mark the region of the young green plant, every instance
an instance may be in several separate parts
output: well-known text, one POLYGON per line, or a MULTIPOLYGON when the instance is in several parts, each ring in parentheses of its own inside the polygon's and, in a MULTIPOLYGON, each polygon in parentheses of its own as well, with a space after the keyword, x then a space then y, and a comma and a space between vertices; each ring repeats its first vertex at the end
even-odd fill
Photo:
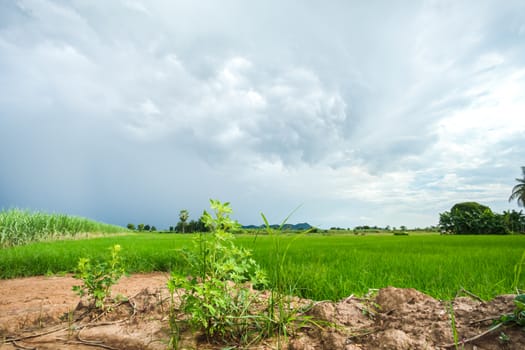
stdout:
POLYGON ((82 280, 82 285, 73 286, 73 290, 82 298, 85 294, 94 303, 95 307, 104 310, 106 306, 106 301, 110 296, 111 287, 118 282, 118 281, 125 273, 124 265, 120 256, 121 246, 117 244, 110 248, 110 256, 108 260, 94 265, 89 258, 80 258, 78 262, 77 269, 74 277, 82 280))
POLYGON ((520 295, 519 283, 520 285, 520 280, 522 273, 522 269, 525 264, 525 251, 524 251, 519 262, 514 266, 514 279, 512 285, 512 289, 514 289, 518 295, 519 293, 520 295))
MULTIPOLYGON (((459 350, 459 343, 460 345, 459 334, 457 328, 457 327, 454 308, 453 303, 451 300, 448 304, 448 308, 451 325, 453 336, 454 346, 456 350, 459 350)), ((464 347, 462 343, 461 345, 461 349, 465 348, 464 347)))
MULTIPOLYGON (((277 335, 278 339, 278 347, 281 348, 281 337, 286 340, 293 328, 299 326, 316 323, 311 317, 302 315, 300 311, 292 307, 291 302, 294 291, 293 283, 286 279, 285 266, 288 252, 292 243, 302 235, 297 233, 293 240, 289 241, 285 247, 282 246, 282 239, 283 229, 288 220, 298 209, 297 207, 292 213, 287 216, 276 231, 271 227, 265 215, 261 213, 268 235, 272 237, 274 247, 270 251, 270 255, 269 259, 273 267, 272 282, 270 296, 268 302, 268 314, 269 322, 267 323, 268 329, 267 331, 270 336, 277 335)), ((302 232, 303 235, 309 233, 312 229, 302 232)))
MULTIPOLYGON (((182 252, 193 269, 194 275, 190 277, 182 276, 174 272, 167 284, 173 298, 173 293, 177 290, 184 289, 185 293, 180 295, 181 302, 180 310, 189 316, 189 323, 195 329, 201 330, 209 341, 222 343, 233 342, 243 346, 256 341, 260 335, 262 328, 260 324, 264 320, 261 316, 251 313, 252 305, 258 301, 258 292, 252 288, 264 287, 267 283, 266 276, 251 256, 251 252, 247 249, 235 246, 233 232, 239 228, 239 224, 230 218, 231 208, 229 203, 222 203, 216 200, 210 200, 210 205, 214 215, 205 211, 202 220, 210 231, 209 233, 201 233, 194 239, 194 250, 186 250, 182 252)), ((173 318, 177 316, 173 312, 170 316, 173 331, 178 332, 178 327, 173 318)), ((172 343, 176 344, 178 339, 176 333, 172 338, 172 343)))

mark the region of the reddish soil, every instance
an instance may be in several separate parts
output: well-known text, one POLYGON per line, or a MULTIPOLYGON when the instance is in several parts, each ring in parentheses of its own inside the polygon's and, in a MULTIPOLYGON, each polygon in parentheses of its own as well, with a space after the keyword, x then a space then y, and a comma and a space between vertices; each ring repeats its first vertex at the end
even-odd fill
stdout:
MULTIPOLYGON (((113 289, 113 296, 120 294, 130 299, 114 307, 112 311, 101 316, 86 314, 87 307, 70 288, 79 282, 71 277, 35 277, 0 281, 0 350, 15 349, 166 349, 169 340, 167 274, 154 273, 150 274, 138 274, 121 280, 113 289)), ((348 350, 367 349, 454 349, 449 304, 434 299, 413 289, 386 288, 367 298, 350 297, 338 302, 315 302, 308 313, 317 323, 299 329, 289 337, 286 344, 271 340, 251 347, 255 349, 273 349, 278 347, 292 349, 344 349, 348 350)), ((453 303, 457 332, 464 344, 459 344, 457 349, 482 350, 505 349, 525 349, 525 331, 515 326, 502 327, 475 340, 470 339, 487 331, 492 325, 491 320, 513 311, 513 295, 503 295, 489 302, 483 302, 465 297, 456 298, 453 303)), ((182 349, 219 349, 224 347, 201 343, 197 334, 186 331, 182 337, 182 349)))

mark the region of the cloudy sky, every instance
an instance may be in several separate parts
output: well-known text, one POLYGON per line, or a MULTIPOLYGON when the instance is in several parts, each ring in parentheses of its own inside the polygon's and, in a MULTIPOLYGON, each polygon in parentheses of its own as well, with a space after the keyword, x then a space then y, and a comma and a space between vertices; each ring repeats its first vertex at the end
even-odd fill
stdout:
POLYGON ((177 222, 180 209, 188 209, 195 220, 208 206, 209 197, 231 202, 236 217, 242 224, 262 224, 260 212, 264 212, 271 222, 279 222, 300 205, 290 222, 308 222, 319 227, 368 225, 420 227, 437 224, 441 213, 460 201, 477 201, 497 211, 519 208, 507 200, 525 161, 525 4, 523 0, 491 1, 338 1, 150 0, 81 1, 59 0, 0 0, 0 209, 14 207, 78 215, 120 225, 143 222, 162 228, 177 222))

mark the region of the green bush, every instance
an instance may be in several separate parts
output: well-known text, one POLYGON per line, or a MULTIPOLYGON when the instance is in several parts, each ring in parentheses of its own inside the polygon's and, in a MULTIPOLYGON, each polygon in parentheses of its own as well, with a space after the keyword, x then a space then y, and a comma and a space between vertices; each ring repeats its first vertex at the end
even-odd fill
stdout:
POLYGON ((110 248, 111 252, 111 258, 104 262, 93 264, 89 258, 80 258, 78 262, 77 271, 74 277, 82 280, 83 284, 74 286, 72 289, 81 297, 88 294, 89 299, 93 302, 95 307, 104 310, 106 305, 106 301, 110 296, 111 287, 126 273, 120 256, 121 246, 117 244, 110 248))
POLYGON ((395 236, 406 236, 410 235, 408 233, 403 231, 401 232, 399 232, 397 231, 392 234, 395 236))
MULTIPOLYGON (((180 295, 181 303, 180 308, 185 314, 190 315, 189 323, 193 328, 201 330, 209 341, 214 341, 222 343, 234 342, 249 343, 263 331, 263 327, 259 323, 262 317, 250 313, 250 305, 256 302, 258 294, 251 287, 256 286, 262 287, 267 284, 266 275, 251 256, 251 251, 235 245, 233 233, 240 225, 230 218, 231 209, 228 203, 224 203, 214 200, 210 200, 215 217, 205 211, 202 220, 212 232, 208 233, 201 232, 195 239, 195 250, 187 250, 183 252, 193 270, 194 275, 188 279, 185 274, 174 272, 168 282, 168 287, 173 299, 173 294, 180 289, 186 292, 180 295)), ((173 333, 171 343, 176 349, 178 341, 178 328, 175 314, 172 310, 170 318, 173 333)))
POLYGON ((488 207, 475 202, 456 203, 449 212, 440 213, 440 220, 439 224, 442 230, 456 234, 505 234, 509 233, 509 229, 506 227, 504 216, 500 214, 495 213, 488 207))

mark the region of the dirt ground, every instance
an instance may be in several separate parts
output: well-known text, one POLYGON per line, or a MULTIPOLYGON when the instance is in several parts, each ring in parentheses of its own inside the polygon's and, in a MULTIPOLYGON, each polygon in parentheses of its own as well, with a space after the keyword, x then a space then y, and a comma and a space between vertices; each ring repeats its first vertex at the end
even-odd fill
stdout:
MULTIPOLYGON (((113 289, 113 295, 121 294, 130 300, 118 305, 109 313, 98 318, 92 317, 86 321, 86 306, 72 290, 72 286, 80 283, 71 277, 35 277, 0 281, 0 350, 15 349, 152 349, 166 349, 169 340, 167 274, 161 273, 135 274, 121 280, 113 289)), ((436 300, 413 289, 400 289, 389 287, 378 291, 366 298, 349 297, 338 302, 322 302, 302 301, 314 305, 307 314, 317 321, 318 326, 311 324, 299 329, 284 342, 271 339, 250 348, 255 349, 270 349, 281 348, 294 350, 333 349, 355 350, 360 349, 455 349, 450 307, 449 303, 436 300)), ((525 331, 515 326, 505 326, 473 340, 491 328, 493 319, 513 311, 513 295, 502 295, 489 302, 482 302, 470 297, 459 297, 452 301, 459 343, 457 349, 482 350, 505 349, 525 349, 525 331)), ((182 349, 221 349, 226 347, 203 343, 197 333, 193 334, 188 330, 182 336, 182 349)))

